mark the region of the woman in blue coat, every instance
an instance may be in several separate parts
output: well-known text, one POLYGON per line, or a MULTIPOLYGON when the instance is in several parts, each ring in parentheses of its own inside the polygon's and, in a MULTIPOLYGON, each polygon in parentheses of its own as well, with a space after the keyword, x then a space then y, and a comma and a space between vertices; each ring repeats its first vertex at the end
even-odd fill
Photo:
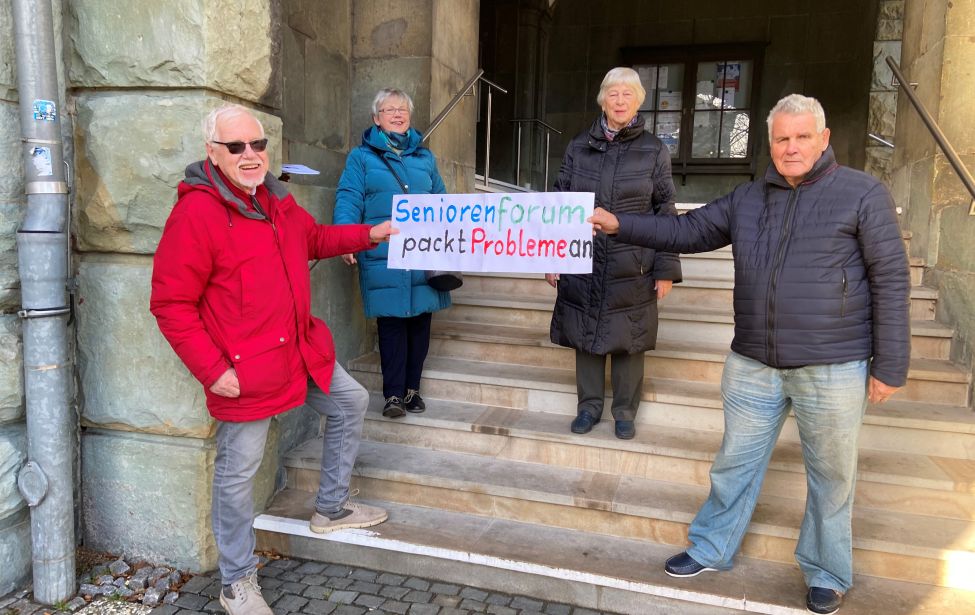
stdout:
MULTIPOLYGON (((371 250, 342 256, 349 266, 358 263, 361 291, 366 317, 376 318, 383 379, 384 417, 402 417, 406 411, 418 413, 426 408, 418 392, 423 366, 429 347, 432 313, 450 306, 450 293, 436 290, 427 284, 424 270, 389 269, 387 265, 388 243, 371 250)), ((372 102, 373 125, 364 132, 361 145, 350 152, 337 189, 334 224, 375 223, 391 219, 392 197, 396 194, 443 194, 445 188, 432 153, 421 145, 421 134, 410 126, 413 109, 412 99, 404 91, 388 88, 379 91, 372 102)))

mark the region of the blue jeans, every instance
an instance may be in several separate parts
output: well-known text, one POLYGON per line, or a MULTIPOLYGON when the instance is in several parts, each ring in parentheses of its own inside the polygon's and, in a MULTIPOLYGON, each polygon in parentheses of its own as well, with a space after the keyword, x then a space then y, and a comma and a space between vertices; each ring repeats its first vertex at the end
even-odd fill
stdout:
MULTIPOLYGON (((253 480, 262 460, 271 418, 242 422, 217 422, 211 517, 214 536, 219 553, 218 562, 223 584, 228 585, 256 571, 258 559, 254 553, 256 542, 253 526, 253 480)), ((338 512, 348 499, 351 474, 359 446, 364 417, 369 399, 368 392, 336 362, 328 395, 310 380, 306 403, 327 419, 322 454, 320 484, 316 500, 316 509, 321 512, 338 512)))
POLYGON ((868 364, 866 360, 779 370, 732 352, 726 361, 722 381, 725 427, 723 442, 710 472, 711 492, 689 528, 689 555, 701 564, 721 570, 729 569, 751 519, 773 449, 790 409, 794 412, 801 440, 807 480, 806 507, 795 554, 807 585, 846 592, 853 583, 851 518, 857 465, 859 431, 866 405, 868 364))

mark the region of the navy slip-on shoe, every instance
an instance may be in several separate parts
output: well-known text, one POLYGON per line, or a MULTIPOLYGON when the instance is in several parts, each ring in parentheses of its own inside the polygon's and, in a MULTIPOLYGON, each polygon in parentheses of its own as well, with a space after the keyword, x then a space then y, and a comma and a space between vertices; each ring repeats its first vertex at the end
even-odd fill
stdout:
POLYGON ((615 423, 615 436, 619 439, 631 439, 635 437, 635 426, 633 421, 621 420, 617 420, 615 423))
POLYGON ((810 587, 807 594, 806 600, 806 604, 808 611, 821 615, 829 615, 838 611, 842 603, 843 598, 843 594, 830 588, 810 587))
POLYGON ((668 559, 665 564, 665 572, 670 576, 679 578, 692 577, 706 571, 716 571, 716 569, 705 566, 695 561, 687 552, 683 552, 668 559))
POLYGON ((594 425, 598 424, 600 419, 595 417, 590 413, 586 411, 581 411, 571 424, 571 432, 578 434, 585 434, 590 432, 594 425))

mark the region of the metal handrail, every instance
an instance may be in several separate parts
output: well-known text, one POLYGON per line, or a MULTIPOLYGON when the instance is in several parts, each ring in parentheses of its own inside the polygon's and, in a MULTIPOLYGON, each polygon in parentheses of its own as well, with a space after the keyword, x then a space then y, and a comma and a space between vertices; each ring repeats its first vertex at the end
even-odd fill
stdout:
POLYGON ((561 131, 541 120, 536 118, 526 118, 509 120, 513 123, 518 123, 516 161, 516 177, 515 184, 521 185, 520 178, 521 167, 520 163, 521 159, 521 149, 522 125, 525 123, 534 123, 542 126, 545 130, 546 141, 545 152, 544 179, 543 183, 544 191, 548 192, 549 158, 551 133, 554 132, 561 135, 561 131))
POLYGON ((485 159, 484 186, 488 187, 491 129, 492 101, 492 91, 496 89, 504 94, 509 93, 506 89, 484 77, 484 69, 478 69, 477 73, 469 79, 463 87, 452 99, 448 104, 436 117, 430 125, 421 139, 421 143, 426 142, 452 111, 463 97, 469 93, 478 82, 483 82, 488 86, 487 99, 486 149, 485 159))
POLYGON ((925 108, 910 85, 892 56, 888 56, 885 61, 891 69, 903 92, 905 93, 938 145, 942 150, 955 171, 973 198, 968 215, 975 215, 975 181, 942 131, 935 120, 925 108))

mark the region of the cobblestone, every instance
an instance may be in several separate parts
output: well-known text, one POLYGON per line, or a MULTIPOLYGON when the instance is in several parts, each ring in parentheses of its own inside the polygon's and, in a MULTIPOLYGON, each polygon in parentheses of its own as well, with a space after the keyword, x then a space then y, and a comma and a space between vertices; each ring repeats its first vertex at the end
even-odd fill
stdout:
MULTIPOLYGON (((597 611, 528 596, 513 595, 452 583, 340 565, 281 558, 261 561, 266 565, 258 571, 264 597, 276 615, 363 615, 367 613, 390 613, 396 615, 462 615, 471 614, 506 615, 612 615, 597 611)), ((217 599, 221 588, 219 572, 189 576, 179 572, 180 579, 187 579, 179 588, 175 604, 162 604, 151 609, 131 601, 139 599, 137 594, 129 602, 99 598, 90 605, 78 597, 75 615, 225 615, 217 599)), ((47 615, 51 610, 31 601, 29 588, 0 597, 0 615, 47 615)), ((143 566, 125 573, 127 581, 157 577, 167 580, 174 579, 177 571, 143 566)), ((82 573, 78 580, 95 579, 109 570, 105 565, 82 573)))

